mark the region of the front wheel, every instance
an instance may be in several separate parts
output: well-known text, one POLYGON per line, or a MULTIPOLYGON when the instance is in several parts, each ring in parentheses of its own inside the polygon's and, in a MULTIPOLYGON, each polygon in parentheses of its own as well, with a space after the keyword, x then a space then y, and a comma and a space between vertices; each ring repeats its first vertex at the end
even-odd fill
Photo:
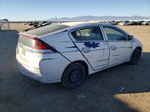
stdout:
POLYGON ((133 52, 129 62, 131 64, 137 64, 141 56, 142 51, 140 50, 142 49, 136 48, 133 52))
POLYGON ((78 63, 74 63, 70 65, 69 65, 66 69, 63 74, 62 79, 61 81, 63 86, 67 88, 72 89, 77 87, 81 85, 86 79, 86 72, 85 68, 82 64, 78 63))

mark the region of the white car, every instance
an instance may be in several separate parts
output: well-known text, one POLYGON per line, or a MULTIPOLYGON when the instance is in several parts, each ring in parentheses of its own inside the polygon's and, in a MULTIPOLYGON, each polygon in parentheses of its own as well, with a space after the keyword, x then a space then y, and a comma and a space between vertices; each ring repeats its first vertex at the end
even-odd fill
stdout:
POLYGON ((53 23, 53 24, 32 30, 20 34, 18 44, 16 50, 16 58, 18 67, 21 73, 34 79, 44 83, 61 82, 65 87, 69 88, 73 88, 77 87, 84 82, 87 76, 94 73, 119 64, 123 63, 128 62, 132 64, 136 64, 140 58, 142 54, 142 44, 135 38, 119 28, 115 26, 107 24, 93 23, 72 24, 70 23, 53 23))

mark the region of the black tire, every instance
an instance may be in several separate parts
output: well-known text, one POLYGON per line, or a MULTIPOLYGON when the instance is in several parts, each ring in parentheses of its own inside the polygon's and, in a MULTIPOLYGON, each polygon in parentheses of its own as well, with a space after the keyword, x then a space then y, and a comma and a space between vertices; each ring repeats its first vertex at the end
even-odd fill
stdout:
POLYGON ((141 52, 142 53, 140 48, 136 48, 133 52, 131 57, 129 63, 133 65, 138 64, 139 60, 141 56, 141 52))
POLYGON ((82 64, 78 63, 74 63, 70 65, 65 69, 65 70, 63 74, 61 82, 64 87, 71 89, 76 88, 82 84, 86 79, 86 74, 87 76, 85 68, 82 64))

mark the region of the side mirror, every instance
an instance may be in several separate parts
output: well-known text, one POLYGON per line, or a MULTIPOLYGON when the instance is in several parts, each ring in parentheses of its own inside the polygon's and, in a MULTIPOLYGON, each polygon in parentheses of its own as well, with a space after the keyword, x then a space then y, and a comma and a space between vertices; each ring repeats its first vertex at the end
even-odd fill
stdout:
POLYGON ((128 35, 127 38, 128 40, 132 40, 133 38, 133 36, 132 35, 128 35))

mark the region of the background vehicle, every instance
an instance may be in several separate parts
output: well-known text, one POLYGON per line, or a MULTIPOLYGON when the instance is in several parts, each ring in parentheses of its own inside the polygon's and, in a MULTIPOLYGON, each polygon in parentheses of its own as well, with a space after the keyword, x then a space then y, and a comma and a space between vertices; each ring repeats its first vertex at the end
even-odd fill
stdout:
POLYGON ((132 64, 136 64, 141 56, 142 54, 142 46, 140 42, 132 36, 120 29, 112 25, 107 24, 93 23, 87 23, 79 24, 75 23, 56 23, 22 33, 20 33, 20 37, 18 43, 16 56, 18 68, 23 74, 45 83, 56 82, 62 82, 63 85, 68 88, 73 88, 77 87, 85 81, 88 74, 91 74, 105 69, 122 63, 129 62, 132 64))

